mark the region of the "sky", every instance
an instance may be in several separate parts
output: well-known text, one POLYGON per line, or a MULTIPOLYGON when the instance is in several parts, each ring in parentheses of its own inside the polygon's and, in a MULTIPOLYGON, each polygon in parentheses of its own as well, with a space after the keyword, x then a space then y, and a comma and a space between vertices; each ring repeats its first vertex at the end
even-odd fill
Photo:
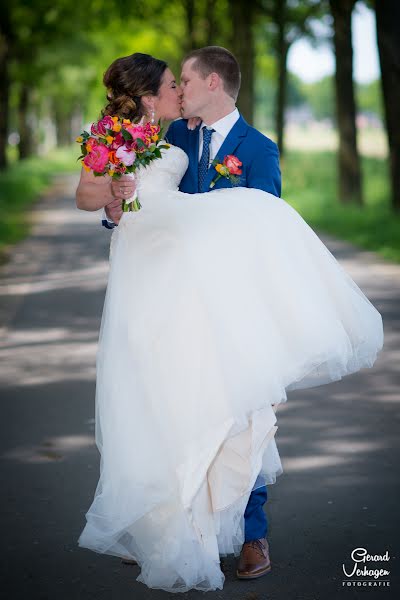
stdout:
MULTIPOLYGON (((358 3, 353 13, 352 22, 354 79, 360 83, 368 83, 379 77, 380 73, 375 27, 375 13, 362 4, 358 3)), ((333 74, 335 66, 334 54, 328 45, 321 45, 314 49, 307 40, 300 40, 292 45, 288 57, 288 69, 306 82, 314 82, 327 75, 333 74)))

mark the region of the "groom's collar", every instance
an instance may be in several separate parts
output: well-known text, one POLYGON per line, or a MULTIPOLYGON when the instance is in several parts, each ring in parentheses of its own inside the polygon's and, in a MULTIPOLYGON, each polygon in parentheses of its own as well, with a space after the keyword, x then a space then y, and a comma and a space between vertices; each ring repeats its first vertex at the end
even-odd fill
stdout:
MULTIPOLYGON (((226 137, 240 117, 240 113, 236 107, 232 112, 220 119, 208 126, 218 133, 224 138, 226 137)), ((200 129, 207 126, 203 123, 200 124, 200 129)))

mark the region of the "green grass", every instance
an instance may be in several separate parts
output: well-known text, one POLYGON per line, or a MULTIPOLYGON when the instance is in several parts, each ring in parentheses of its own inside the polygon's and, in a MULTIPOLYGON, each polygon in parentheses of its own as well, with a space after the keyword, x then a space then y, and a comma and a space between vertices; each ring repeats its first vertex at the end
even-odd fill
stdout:
POLYGON ((24 160, 20 162, 13 162, 7 170, 0 172, 0 258, 4 258, 7 248, 11 245, 24 238, 29 233, 30 225, 30 210, 33 203, 39 199, 40 195, 50 184, 54 175, 61 172, 77 171, 76 154, 76 149, 71 147, 57 150, 48 157, 37 157, 24 160))
POLYGON ((390 197, 387 167, 387 161, 383 159, 366 157, 362 159, 364 197, 365 206, 339 204, 336 199, 336 155, 332 152, 321 152, 309 153, 290 151, 282 163, 283 198, 299 212, 312 228, 332 234, 339 238, 347 240, 363 248, 375 251, 385 258, 400 263, 400 215, 394 215, 390 208, 390 197))

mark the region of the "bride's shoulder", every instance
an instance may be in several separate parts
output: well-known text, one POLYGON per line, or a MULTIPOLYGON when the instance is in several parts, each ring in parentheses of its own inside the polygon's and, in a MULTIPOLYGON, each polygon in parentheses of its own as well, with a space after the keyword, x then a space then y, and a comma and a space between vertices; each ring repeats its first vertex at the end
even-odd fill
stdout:
POLYGON ((179 146, 177 145, 171 144, 167 142, 166 144, 169 146, 168 151, 171 151, 177 154, 187 156, 186 152, 179 146))
POLYGON ((166 142, 166 145, 168 145, 168 148, 163 151, 163 158, 169 160, 173 159, 174 160, 178 159, 188 161, 188 157, 185 151, 181 148, 178 146, 166 142))

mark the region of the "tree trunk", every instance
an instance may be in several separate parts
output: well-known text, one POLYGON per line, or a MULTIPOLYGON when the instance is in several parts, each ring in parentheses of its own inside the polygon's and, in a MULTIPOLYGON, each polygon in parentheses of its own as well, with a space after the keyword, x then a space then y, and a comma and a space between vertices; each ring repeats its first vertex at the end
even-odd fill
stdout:
POLYGON ((31 89, 29 85, 25 83, 21 83, 19 94, 18 109, 18 125, 20 138, 19 147, 19 159, 24 159, 33 155, 33 125, 30 119, 31 117, 30 111, 31 89))
POLYGON ((216 45, 217 29, 217 21, 215 17, 216 0, 207 0, 206 5, 206 16, 208 27, 207 32, 206 43, 209 47, 209 45, 216 45))
POLYGON ((253 123, 254 113, 254 64, 255 58, 253 24, 253 16, 254 14, 253 3, 241 0, 237 0, 231 4, 231 9, 233 25, 233 30, 232 49, 240 65, 241 73, 241 87, 238 100, 238 108, 246 120, 251 124, 253 123))
POLYGON ((195 37, 195 28, 194 24, 195 14, 195 0, 184 0, 184 4, 186 27, 186 48, 188 52, 196 48, 195 37))
POLYGON ((0 169, 5 169, 7 165, 7 158, 6 153, 8 134, 9 106, 9 96, 10 84, 8 62, 8 55, 7 48, 3 47, 4 41, 0 40, 1 47, 0 50, 0 169))
POLYGON ((62 111, 56 109, 54 115, 55 119, 56 131, 56 139, 58 147, 70 145, 71 141, 71 117, 62 111))
POLYGON ((282 158, 284 154, 284 136, 285 114, 287 91, 287 58, 289 47, 285 34, 286 16, 286 1, 281 1, 276 2, 275 19, 277 27, 277 38, 276 49, 278 64, 278 83, 276 101, 276 126, 277 142, 280 152, 282 158))
POLYGON ((11 56, 11 26, 9 20, 9 14, 6 10, 2 17, 2 22, 0 32, 0 169, 5 169, 7 165, 7 159, 6 152, 8 140, 9 112, 10 78, 9 71, 9 67, 11 56))
POLYGON ((334 21, 334 44, 336 60, 335 85, 336 97, 336 109, 339 140, 338 166, 339 170, 339 200, 344 203, 351 202, 362 204, 362 192, 360 159, 357 147, 356 118, 356 110, 353 80, 353 54, 351 34, 351 15, 356 0, 330 0, 331 11, 334 21))
POLYGON ((381 72, 381 76, 386 126, 388 139, 390 162, 390 170, 392 197, 392 206, 395 211, 400 212, 400 36, 399 32, 400 4, 398 0, 380 0, 376 3, 376 13, 377 35, 381 72))

